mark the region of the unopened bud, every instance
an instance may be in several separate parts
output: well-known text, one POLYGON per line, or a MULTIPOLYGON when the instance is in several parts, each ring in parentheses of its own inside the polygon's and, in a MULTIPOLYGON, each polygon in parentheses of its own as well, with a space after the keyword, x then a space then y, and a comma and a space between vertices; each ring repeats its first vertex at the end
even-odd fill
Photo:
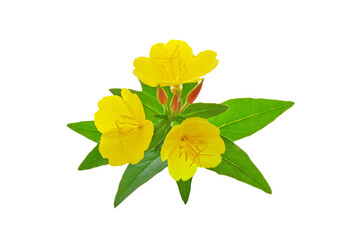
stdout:
POLYGON ((170 86, 170 89, 173 94, 175 94, 181 90, 181 86, 179 85, 174 85, 170 86))
POLYGON ((192 104, 196 99, 202 87, 203 82, 203 78, 200 83, 188 94, 187 98, 187 102, 188 104, 192 104))
POLYGON ((181 106, 180 100, 180 96, 177 92, 173 97, 171 103, 171 110, 175 112, 178 112, 181 106))
POLYGON ((166 93, 163 88, 159 86, 158 88, 157 86, 157 93, 158 101, 163 105, 167 103, 168 99, 168 97, 166 93))

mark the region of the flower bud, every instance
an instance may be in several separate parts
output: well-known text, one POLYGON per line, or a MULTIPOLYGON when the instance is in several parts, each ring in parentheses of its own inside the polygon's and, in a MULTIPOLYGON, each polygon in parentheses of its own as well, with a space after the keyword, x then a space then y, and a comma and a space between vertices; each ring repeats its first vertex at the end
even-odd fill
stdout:
POLYGON ((173 97, 171 103, 171 110, 175 112, 178 112, 181 106, 180 100, 180 96, 177 92, 173 97))
POLYGON ((192 104, 196 99, 202 87, 203 82, 203 78, 200 83, 188 94, 187 98, 187 102, 188 104, 192 104))
POLYGON ((159 86, 158 88, 157 86, 157 93, 158 101, 163 105, 167 103, 168 99, 168 97, 166 93, 163 88, 159 86))

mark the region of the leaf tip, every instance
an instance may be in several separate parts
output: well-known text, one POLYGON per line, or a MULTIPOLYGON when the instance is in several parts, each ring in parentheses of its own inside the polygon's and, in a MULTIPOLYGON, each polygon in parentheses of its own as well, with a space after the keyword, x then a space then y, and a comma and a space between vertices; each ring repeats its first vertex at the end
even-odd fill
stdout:
POLYGON ((183 198, 182 196, 182 199, 185 205, 187 204, 188 200, 188 198, 183 198))
POLYGON ((123 200, 120 200, 116 198, 115 199, 113 204, 114 208, 118 207, 122 201, 123 200))
POLYGON ((114 95, 122 96, 121 95, 121 89, 117 88, 112 88, 108 90, 114 95))
POLYGON ((272 189, 270 187, 266 189, 265 192, 265 193, 272 194, 272 189))
POLYGON ((288 101, 289 105, 289 109, 290 108, 296 103, 292 101, 288 101))

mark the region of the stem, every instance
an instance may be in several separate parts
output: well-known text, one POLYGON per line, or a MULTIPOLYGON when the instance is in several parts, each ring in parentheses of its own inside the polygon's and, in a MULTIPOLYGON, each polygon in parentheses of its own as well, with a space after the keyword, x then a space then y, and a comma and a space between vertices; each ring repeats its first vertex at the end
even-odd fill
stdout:
POLYGON ((172 111, 169 118, 170 122, 172 122, 174 117, 176 114, 174 111, 172 111))
POLYGON ((168 115, 168 109, 167 104, 163 104, 163 107, 166 115, 168 115))
POLYGON ((182 113, 190 104, 188 102, 181 108, 180 113, 182 113))

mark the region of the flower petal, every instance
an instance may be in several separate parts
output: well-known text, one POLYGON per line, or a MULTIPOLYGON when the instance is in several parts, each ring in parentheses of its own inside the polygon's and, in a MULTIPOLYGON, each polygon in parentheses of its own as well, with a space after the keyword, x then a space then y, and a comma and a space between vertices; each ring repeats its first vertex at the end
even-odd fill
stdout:
POLYGON ((100 132, 104 133, 113 129, 116 128, 116 121, 119 120, 119 115, 121 114, 125 115, 129 115, 131 114, 127 108, 122 98, 114 95, 115 96, 107 96, 100 100, 98 104, 99 110, 95 113, 94 118, 95 125, 100 132))
POLYGON ((153 135, 153 126, 152 121, 146 120, 143 126, 139 129, 135 129, 131 132, 124 134, 116 129, 111 132, 102 135, 100 141, 99 150, 103 158, 107 158, 109 160, 109 164, 113 166, 119 166, 123 165, 127 163, 135 164, 139 162, 144 156, 144 152, 149 146, 151 139, 153 135))
POLYGON ((174 58, 178 57, 182 61, 178 62, 180 68, 181 68, 183 72, 185 68, 186 69, 193 59, 193 53, 192 49, 185 41, 177 40, 171 40, 166 44, 169 49, 170 52, 172 52, 176 51, 176 55, 172 57, 174 58))
POLYGON ((193 61, 192 62, 185 71, 183 76, 182 78, 182 82, 194 82, 198 81, 201 77, 205 75, 214 69, 218 64, 218 60, 216 59, 217 53, 209 50, 201 52, 193 59, 193 61))
POLYGON ((219 137, 220 132, 219 128, 214 125, 209 123, 206 119, 198 117, 193 117, 195 118, 189 118, 183 121, 182 126, 183 124, 184 134, 187 135, 192 136, 204 139, 208 139, 212 138, 219 137))
POLYGON ((193 177, 197 169, 197 165, 188 159, 186 162, 186 158, 184 154, 180 157, 179 155, 178 146, 176 146, 170 153, 168 160, 168 167, 169 173, 175 181, 179 181, 181 179, 184 181, 186 181, 193 177))
POLYGON ((163 145, 161 149, 161 157, 162 161, 166 161, 167 160, 169 156, 171 151, 173 150, 174 146, 177 146, 181 137, 182 137, 182 127, 181 129, 180 125, 175 125, 169 132, 166 137, 164 141, 163 145))
POLYGON ((135 119, 139 121, 137 122, 142 122, 145 120, 145 116, 144 109, 142 103, 139 98, 136 94, 130 92, 128 89, 124 88, 123 88, 121 92, 122 97, 125 103, 128 110, 135 119))
POLYGON ((141 81, 145 84, 154 87, 158 86, 159 82, 162 78, 162 76, 161 72, 156 69, 151 63, 149 59, 145 57, 140 57, 136 59, 135 59, 133 63, 133 64, 135 68, 132 73, 141 81))
POLYGON ((213 168, 217 166, 221 163, 222 159, 221 154, 224 153, 225 149, 225 145, 221 137, 217 137, 219 138, 209 139, 207 142, 207 148, 205 148, 204 152, 203 150, 199 158, 199 162, 195 162, 197 163, 199 167, 209 168, 213 168))

